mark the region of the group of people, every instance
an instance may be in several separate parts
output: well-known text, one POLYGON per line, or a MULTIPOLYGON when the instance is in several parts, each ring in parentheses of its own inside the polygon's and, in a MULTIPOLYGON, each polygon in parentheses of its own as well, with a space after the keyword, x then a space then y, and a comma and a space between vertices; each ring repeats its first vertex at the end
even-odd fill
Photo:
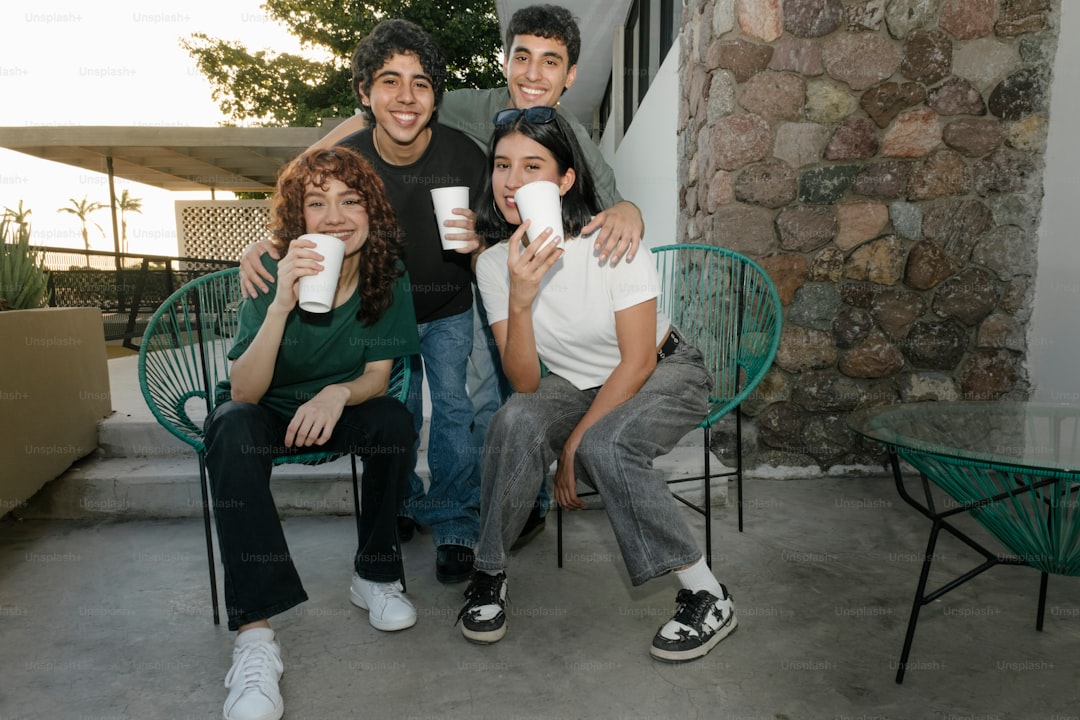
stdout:
POLYGON ((505 88, 443 92, 447 65, 437 44, 418 25, 399 19, 385 20, 360 42, 353 56, 353 86, 362 111, 282 169, 271 204, 271 242, 251 246, 240 262, 244 292, 229 381, 218 389, 219 403, 206 422, 206 455, 222 557, 229 629, 237 631, 224 711, 226 719, 280 718, 285 710, 278 682, 284 668, 270 618, 306 600, 268 485, 274 455, 319 449, 362 456, 360 535, 349 598, 379 631, 400 631, 416 624, 416 609, 404 590, 400 546, 423 527, 432 533, 437 581, 468 584, 457 624, 471 643, 495 643, 506 634, 508 554, 540 529, 550 496, 546 477, 554 463, 553 499, 566 509, 580 508, 578 480, 599 490, 633 585, 673 572, 680 583, 674 615, 656 632, 649 652, 660 661, 681 662, 703 656, 736 627, 732 598, 707 566, 652 458, 666 453, 705 416, 711 380, 702 358, 658 308, 659 280, 649 256, 635 258, 644 229, 639 209, 619 196, 612 171, 580 122, 557 109, 560 95, 574 83, 581 40, 576 21, 566 8, 537 4, 515 12, 506 30, 505 88), (331 312, 315 316, 297 308, 299 279, 322 270, 321 257, 304 233, 330 234, 345 243, 345 255, 331 312), (513 194, 521 186, 541 179, 560 187, 565 238, 553 238, 550 227, 530 244, 513 194), (435 225, 430 189, 469 186, 471 203, 442 227, 435 225), (427 485, 416 472, 425 380, 430 396, 427 485), (400 358, 413 366, 406 403, 386 396, 392 365, 400 358), (442 234, 464 241, 458 250, 442 250, 442 234))

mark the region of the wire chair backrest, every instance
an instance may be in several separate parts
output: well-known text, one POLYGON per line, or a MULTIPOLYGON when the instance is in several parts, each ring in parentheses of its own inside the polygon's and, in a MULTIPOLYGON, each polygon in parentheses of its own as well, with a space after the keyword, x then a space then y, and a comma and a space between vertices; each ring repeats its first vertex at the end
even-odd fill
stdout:
POLYGON ((749 258, 724 248, 699 244, 673 244, 653 249, 662 289, 658 304, 682 335, 702 352, 707 366, 713 371, 714 388, 707 422, 712 423, 740 404, 761 381, 772 364, 779 345, 782 317, 782 307, 775 286, 762 268, 749 258))
POLYGON ((203 448, 203 420, 215 407, 214 389, 220 381, 228 378, 229 362, 227 355, 237 331, 237 311, 241 298, 238 268, 230 268, 203 276, 186 284, 166 299, 150 319, 140 347, 138 368, 141 391, 153 415, 168 431, 201 452, 203 448))

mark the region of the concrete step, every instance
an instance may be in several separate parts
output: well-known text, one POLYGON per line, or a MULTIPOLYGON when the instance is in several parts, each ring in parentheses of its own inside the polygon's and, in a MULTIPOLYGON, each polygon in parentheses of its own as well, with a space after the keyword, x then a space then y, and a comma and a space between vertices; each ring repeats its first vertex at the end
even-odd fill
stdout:
MULTIPOLYGON (((193 450, 184 445, 184 451, 147 457, 110 457, 100 453, 84 458, 46 486, 18 513, 21 517, 44 519, 111 519, 118 520, 201 516, 202 503, 197 460, 193 450)), ((281 515, 347 515, 353 512, 351 473, 348 457, 317 466, 285 465, 274 468, 271 485, 281 515)), ((670 478, 689 477, 700 472, 702 465, 702 446, 683 445, 655 462, 670 478)), ((703 499, 702 483, 686 483, 679 492, 696 503, 703 499)), ((728 488, 725 482, 713 482, 713 505, 727 503, 728 488)), ((416 472, 426 482, 429 476, 426 454, 420 453, 416 472)), ((713 459, 713 472, 723 470, 713 459)), ((599 499, 591 498, 590 504, 599 505, 599 499)))
MULTIPOLYGON (((98 451, 75 464, 41 490, 18 514, 22 517, 64 519, 86 518, 125 519, 200 517, 202 505, 197 460, 193 449, 164 429, 151 414, 138 387, 136 355, 126 355, 109 360, 113 413, 99 424, 98 451)), ((347 457, 336 461, 318 466, 287 465, 276 467, 270 483, 281 515, 352 514, 351 468, 347 457)), ((690 432, 671 454, 657 460, 656 465, 672 477, 688 477, 702 472, 702 432, 690 432)), ((422 429, 417 472, 425 481, 429 477, 426 449, 428 417, 422 429)), ((696 503, 703 498, 700 482, 679 486, 680 492, 696 503)), ((727 502, 727 483, 715 482, 712 495, 714 504, 727 502)), ((722 471, 722 466, 713 458, 713 472, 722 471)), ((599 506, 599 500, 591 497, 586 503, 599 506)))
MULTIPOLYGON (((98 423, 98 446, 100 455, 107 458, 170 457, 178 455, 186 455, 192 452, 191 446, 175 436, 148 413, 131 414, 118 411, 98 423)), ((421 452, 426 451, 428 421, 425 417, 421 432, 421 452)))

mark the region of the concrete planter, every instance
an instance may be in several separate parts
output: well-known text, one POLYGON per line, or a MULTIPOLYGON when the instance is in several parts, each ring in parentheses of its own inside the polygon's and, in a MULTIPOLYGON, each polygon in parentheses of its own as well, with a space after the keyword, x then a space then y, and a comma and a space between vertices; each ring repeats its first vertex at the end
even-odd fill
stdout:
POLYGON ((108 368, 101 312, 97 307, 80 308, 48 308, 0 312, 0 468, 0 517, 19 508, 46 483, 60 475, 75 461, 93 452, 97 448, 98 423, 112 412, 108 368))

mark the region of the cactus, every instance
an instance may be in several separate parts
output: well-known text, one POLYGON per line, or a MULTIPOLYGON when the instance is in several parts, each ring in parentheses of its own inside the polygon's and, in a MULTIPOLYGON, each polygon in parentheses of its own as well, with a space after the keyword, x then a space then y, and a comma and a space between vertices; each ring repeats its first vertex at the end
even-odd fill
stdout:
POLYGON ((5 215, 0 221, 0 272, 0 311, 41 307, 45 305, 48 291, 48 275, 38 251, 30 245, 30 226, 24 222, 16 222, 12 217, 5 215))

